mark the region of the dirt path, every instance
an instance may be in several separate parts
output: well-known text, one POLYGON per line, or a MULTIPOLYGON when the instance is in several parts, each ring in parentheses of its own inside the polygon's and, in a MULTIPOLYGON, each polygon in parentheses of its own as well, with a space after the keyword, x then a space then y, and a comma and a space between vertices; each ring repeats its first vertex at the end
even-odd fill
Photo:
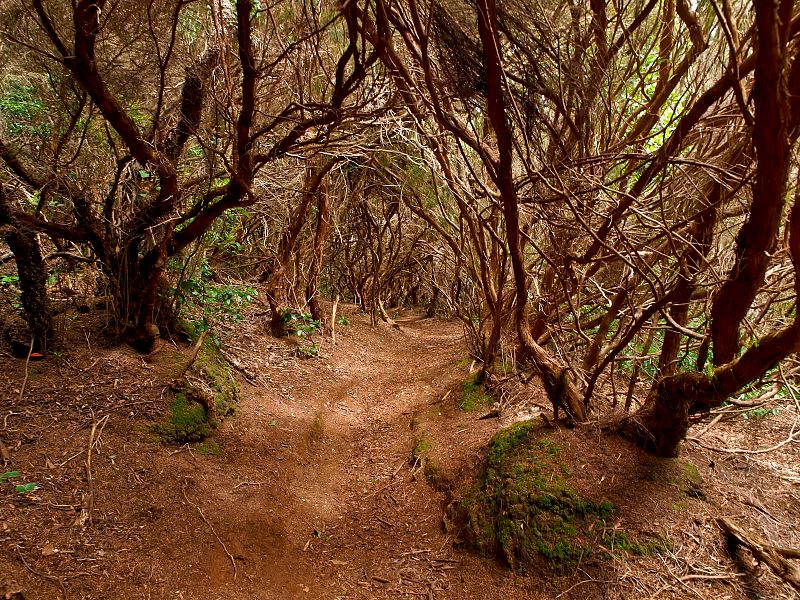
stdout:
MULTIPOLYGON (((300 359, 291 342, 270 341, 257 318, 242 324, 224 340, 223 351, 248 373, 239 412, 204 443, 175 449, 161 445, 149 425, 164 419, 170 382, 188 354, 168 344, 147 358, 125 347, 106 347, 89 335, 100 323, 72 320, 68 350, 60 358, 29 365, 0 356, 0 440, 6 444, 0 467, 21 472, 12 480, 0 482, 0 598, 23 600, 142 598, 187 600, 358 599, 389 598, 455 600, 626 598, 747 597, 725 555, 715 518, 730 514, 786 546, 796 546, 797 450, 786 446, 780 465, 758 455, 722 455, 688 444, 682 459, 663 461, 644 455, 618 438, 566 430, 541 432, 556 441, 576 491, 598 500, 606 497, 618 507, 612 527, 673 540, 670 552, 639 557, 617 552, 604 560, 584 560, 574 572, 558 578, 547 572, 516 575, 494 561, 460 550, 443 526, 446 482, 463 483, 481 459, 483 445, 516 415, 481 420, 457 406, 470 365, 458 323, 400 315, 401 332, 381 323, 374 328, 353 308, 345 313, 352 323, 339 329, 337 347, 324 340, 319 358, 300 359), (20 494, 13 485, 36 481, 36 491, 20 494), (412 458, 415 448, 424 452, 430 472, 412 458)), ((789 413, 772 416, 770 428, 744 420, 730 421, 716 444, 740 447, 784 440, 794 423, 789 413)), ((765 597, 794 598, 795 594, 762 569, 765 597)), ((528 411, 539 393, 533 385, 520 392, 528 411)))
POLYGON ((271 385, 245 388, 240 414, 217 439, 223 449, 219 458, 198 460, 186 454, 182 459, 198 469, 185 486, 187 498, 201 507, 237 565, 236 581, 230 557, 207 525, 189 512, 190 537, 200 536, 206 543, 197 563, 185 564, 185 572, 196 574, 171 585, 183 585, 187 598, 441 598, 508 597, 511 576, 496 566, 452 551, 452 539, 441 530, 443 495, 430 487, 421 473, 413 473, 412 450, 420 435, 413 427, 414 415, 432 409, 448 390, 462 381, 468 372, 460 329, 456 324, 410 317, 400 321, 402 332, 382 325, 374 330, 360 322, 340 332, 337 348, 323 348, 326 360, 303 360, 261 372, 271 385))

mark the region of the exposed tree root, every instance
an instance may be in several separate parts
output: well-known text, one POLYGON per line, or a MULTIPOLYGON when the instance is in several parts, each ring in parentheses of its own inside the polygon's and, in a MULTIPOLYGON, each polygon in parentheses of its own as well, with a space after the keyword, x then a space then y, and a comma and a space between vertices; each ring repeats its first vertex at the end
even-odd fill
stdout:
POLYGON ((757 561, 767 564, 776 575, 797 590, 800 590, 800 565, 793 563, 788 559, 800 559, 800 550, 775 546, 748 533, 728 519, 721 517, 718 522, 728 538, 730 547, 735 549, 738 545, 745 546, 753 555, 757 561))

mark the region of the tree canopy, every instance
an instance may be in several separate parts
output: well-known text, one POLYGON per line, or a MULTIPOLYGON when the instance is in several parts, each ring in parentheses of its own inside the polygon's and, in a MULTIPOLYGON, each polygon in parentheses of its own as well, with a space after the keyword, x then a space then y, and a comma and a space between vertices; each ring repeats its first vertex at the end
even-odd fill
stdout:
POLYGON ((471 351, 490 379, 511 353, 516 374, 541 376, 555 411, 578 423, 613 413, 617 426, 657 454, 674 455, 691 422, 727 401, 751 403, 794 383, 800 339, 797 299, 800 288, 800 203, 797 199, 797 139, 800 132, 800 16, 792 2, 651 0, 573 2, 520 0, 223 1, 153 0, 146 2, 12 0, 0 6, 0 226, 16 267, 33 350, 53 345, 48 280, 76 269, 95 273, 118 332, 144 351, 185 316, 188 281, 212 282, 262 280, 275 336, 300 316, 324 320, 318 297, 339 295, 388 320, 386 305, 415 304, 462 320, 471 351))

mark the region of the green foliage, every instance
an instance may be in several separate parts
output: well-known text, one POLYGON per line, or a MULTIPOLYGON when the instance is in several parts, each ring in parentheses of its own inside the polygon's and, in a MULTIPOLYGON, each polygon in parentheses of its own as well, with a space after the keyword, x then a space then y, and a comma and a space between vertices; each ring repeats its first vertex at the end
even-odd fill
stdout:
MULTIPOLYGON (((14 486, 15 492, 22 494, 26 494, 34 491, 39 488, 38 484, 32 482, 19 484, 14 486)), ((21 476, 20 472, 15 470, 0 473, 0 484, 7 483, 11 479, 17 478, 21 476)))
MULTIPOLYGON (((242 250, 242 245, 240 239, 242 232, 242 222, 248 218, 249 214, 247 210, 243 208, 239 208, 227 211, 216 220, 213 225, 205 235, 205 239, 206 243, 213 247, 216 254, 217 253, 237 256, 242 250)), ((226 185, 230 181, 227 179, 215 181, 216 186, 226 185)))
POLYGON ((15 491, 22 494, 29 493, 36 490, 39 486, 35 483, 28 483, 15 486, 15 491))
POLYGON ((502 430, 490 442, 485 462, 477 483, 466 495, 460 507, 470 541, 479 550, 488 554, 499 554, 514 568, 524 568, 541 562, 556 572, 564 572, 571 568, 583 557, 591 555, 614 508, 609 501, 595 502, 582 498, 567 485, 568 471, 558 461, 559 447, 547 438, 535 439, 533 422, 522 422, 502 430))
POLYGON ((340 314, 341 315, 337 315, 336 322, 338 325, 343 326, 347 326, 351 323, 350 322, 345 316, 340 314))
POLYGON ((741 415, 743 419, 753 421, 763 421, 766 417, 778 415, 780 411, 777 407, 768 408, 763 407, 759 407, 746 411, 741 415))
POLYGON ((33 135, 43 137, 48 135, 50 130, 49 124, 37 122, 47 109, 38 96, 36 88, 30 85, 26 85, 19 81, 11 80, 7 85, 5 93, 0 100, 0 113, 6 122, 9 133, 13 136, 33 135))
POLYGON ((288 334, 300 337, 308 337, 317 332, 321 329, 321 321, 313 319, 311 313, 298 311, 290 308, 286 308, 281 313, 281 319, 288 334))
POLYGON ((298 346, 296 350, 297 354, 303 357, 308 358, 313 358, 319 356, 319 346, 316 342, 310 341, 307 345, 298 346))
POLYGON ((8 471, 1 474, 0 475, 0 483, 5 483, 8 479, 15 478, 20 476, 20 472, 15 470, 13 471, 8 471))
POLYGON ((462 383, 462 398, 458 404, 464 411, 471 412, 481 409, 491 404, 492 400, 491 396, 486 394, 482 383, 478 383, 479 373, 476 373, 462 383))
POLYGON ((182 318, 196 322, 196 333, 206 330, 212 322, 219 322, 240 323, 244 318, 243 311, 246 306, 256 298, 258 293, 253 287, 241 285, 228 285, 215 283, 212 278, 213 273, 207 259, 202 259, 192 277, 181 279, 176 290, 176 311, 182 318))
POLYGON ((9 274, 0 276, 0 286, 7 287, 12 287, 19 288, 19 276, 16 274, 9 274))
POLYGON ((318 356, 320 348, 318 344, 310 337, 315 333, 321 330, 322 326, 321 321, 313 319, 311 313, 299 311, 291 308, 286 308, 280 313, 282 323, 287 334, 304 340, 303 344, 298 346, 296 350, 297 354, 303 357, 310 358, 318 356))

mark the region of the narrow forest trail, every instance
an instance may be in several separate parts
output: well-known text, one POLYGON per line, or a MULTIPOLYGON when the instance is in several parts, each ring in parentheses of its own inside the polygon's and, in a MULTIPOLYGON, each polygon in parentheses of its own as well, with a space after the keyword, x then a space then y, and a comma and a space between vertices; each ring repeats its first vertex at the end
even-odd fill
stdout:
MULTIPOLYGON (((542 426, 542 433, 555 443, 574 492, 596 501, 607 499, 616 506, 612 526, 637 539, 665 539, 671 544, 666 552, 635 556, 616 551, 589 557, 568 574, 557 576, 546 569, 521 574, 459 548, 443 526, 449 484, 457 497, 481 461, 486 442, 500 428, 543 401, 536 383, 520 389, 518 402, 507 399, 502 419, 479 419, 481 412, 466 412, 458 406, 471 365, 459 323, 400 313, 401 332, 381 322, 375 327, 354 307, 344 308, 350 325, 338 328, 338 345, 324 338, 317 358, 302 358, 295 341, 266 338, 264 320, 250 318, 224 337, 222 350, 242 374, 240 410, 200 445, 164 446, 152 426, 166 421, 172 383, 191 351, 168 343, 146 358, 127 347, 101 345, 87 333, 100 325, 89 320, 72 323, 70 351, 59 360, 30 364, 0 357, 0 435, 8 454, 1 467, 20 471, 12 483, 36 482, 33 492, 16 493, 11 482, 0 482, 0 596, 21 600, 87 599, 252 600, 315 599, 562 600, 666 597, 747 598, 724 550, 716 522, 718 515, 745 515, 758 505, 764 518, 750 525, 791 547, 796 546, 797 458, 787 446, 781 466, 749 454, 722 456, 704 447, 687 445, 682 459, 661 460, 644 454, 617 436, 542 426), (413 460, 414 449, 422 450, 430 470, 413 460)), ((740 419, 729 424, 727 445, 742 448, 763 425, 740 419)), ((786 438, 794 422, 781 414, 774 418, 769 445, 786 438)), ((795 598, 794 594, 764 576, 768 598, 795 598)))
MULTIPOLYGON (((192 540, 202 540, 202 553, 185 565, 183 578, 168 577, 169 585, 184 592, 186 598, 494 598, 525 597, 512 575, 491 562, 461 553, 454 554, 451 538, 441 529, 444 496, 429 486, 422 473, 413 474, 412 451, 419 438, 412 424, 416 414, 432 409, 441 415, 440 399, 467 376, 469 367, 459 324, 412 316, 400 321, 402 332, 383 325, 371 329, 362 316, 340 331, 337 347, 323 346, 323 357, 263 368, 257 386, 244 386, 241 411, 216 438, 222 449, 220 457, 199 460, 185 453, 181 459, 197 471, 186 477, 185 499, 200 506, 215 531, 190 512, 184 527, 192 540), (236 559, 236 579, 227 553, 236 559)), ((479 425, 487 432, 498 425, 479 425)))

